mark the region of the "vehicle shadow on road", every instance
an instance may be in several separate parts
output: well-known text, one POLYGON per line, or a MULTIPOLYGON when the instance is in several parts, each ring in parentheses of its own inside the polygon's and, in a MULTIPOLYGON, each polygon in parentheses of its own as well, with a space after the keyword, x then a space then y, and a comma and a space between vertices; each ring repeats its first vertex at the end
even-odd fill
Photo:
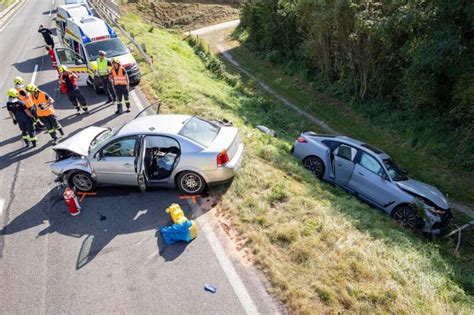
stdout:
MULTIPOLYGON (((9 235, 21 232, 37 226, 49 223, 47 227, 38 233, 37 237, 42 237, 51 233, 58 233, 68 237, 81 238, 85 237, 78 251, 76 270, 83 268, 93 260, 96 256, 117 249, 105 248, 116 236, 154 230, 157 238, 157 251, 165 261, 173 261, 183 253, 188 243, 178 243, 170 245, 165 244, 159 231, 161 227, 172 224, 171 217, 164 211, 171 203, 179 203, 186 215, 191 218, 191 210, 185 201, 179 199, 177 190, 161 189, 153 189, 143 193, 139 192, 138 188, 128 187, 99 189, 96 196, 88 196, 81 202, 82 210, 79 216, 73 217, 69 213, 62 197, 62 190, 54 188, 47 193, 41 201, 12 220, 0 231, 0 235, 9 235)), ((132 246, 140 246, 139 242, 132 246)))
MULTIPOLYGON (((4 157, 0 163, 0 170, 4 169, 15 163, 19 162, 32 156, 38 153, 46 148, 50 146, 49 139, 47 140, 40 139, 40 141, 43 141, 47 143, 43 143, 39 142, 38 146, 34 148, 30 146, 29 148, 23 147, 13 151, 8 153, 4 155, 4 157)), ((17 141, 21 141, 23 146, 23 142, 18 135, 17 137, 13 137, 10 139, 15 139, 18 137, 17 141)))
POLYGON ((38 70, 36 71, 40 71, 49 70, 41 66, 43 63, 43 57, 45 56, 39 56, 37 57, 28 59, 21 62, 12 64, 11 66, 13 66, 22 74, 29 73, 33 73, 34 71, 35 65, 38 65, 38 70))

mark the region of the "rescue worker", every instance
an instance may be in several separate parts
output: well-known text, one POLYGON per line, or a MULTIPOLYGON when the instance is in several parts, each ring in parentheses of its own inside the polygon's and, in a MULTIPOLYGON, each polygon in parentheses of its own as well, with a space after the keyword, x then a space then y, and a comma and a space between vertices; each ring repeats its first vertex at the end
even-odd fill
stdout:
POLYGON ((59 72, 57 64, 56 57, 54 51, 54 50, 51 46, 47 45, 46 44, 45 49, 50 57, 51 59, 52 64, 53 68, 58 72, 59 75, 59 72))
POLYGON ((21 77, 17 76, 13 81, 15 85, 15 89, 19 92, 19 98, 23 103, 27 109, 29 109, 33 117, 33 124, 35 128, 36 131, 40 131, 43 130, 44 126, 39 119, 36 112, 36 108, 33 103, 29 94, 28 91, 26 91, 24 83, 24 79, 21 77))
POLYGON ((129 80, 128 75, 124 67, 120 63, 120 59, 116 57, 112 59, 112 65, 111 74, 113 87, 115 91, 117 98, 117 111, 114 113, 119 114, 123 113, 122 97, 124 100, 127 114, 130 110, 129 91, 129 80))
POLYGON ((53 145, 57 144, 57 136, 56 131, 59 131, 62 137, 64 134, 62 127, 59 123, 55 115, 55 110, 53 104, 55 100, 46 93, 46 92, 39 90, 37 86, 33 84, 28 84, 25 89, 31 93, 31 97, 33 101, 36 106, 38 116, 47 129, 48 133, 52 138, 53 145))
POLYGON ((109 68, 111 65, 110 61, 106 57, 106 52, 100 49, 98 59, 96 60, 97 66, 97 73, 95 73, 99 76, 101 83, 102 87, 108 98, 106 103, 115 102, 116 100, 116 95, 110 79, 110 73, 109 68))
POLYGON ((28 148, 31 141, 32 146, 36 147, 37 138, 33 124, 31 111, 24 106, 23 102, 19 98, 19 92, 13 88, 9 88, 8 93, 7 110, 15 125, 18 124, 19 127, 22 133, 22 138, 28 148))
POLYGON ((85 99, 78 87, 77 84, 78 77, 74 74, 70 72, 68 68, 64 66, 59 67, 60 76, 59 81, 64 87, 67 93, 68 97, 72 104, 77 110, 78 115, 81 108, 87 115, 88 111, 87 104, 85 99))
POLYGON ((38 32, 42 34, 43 37, 46 44, 46 45, 51 46, 54 50, 54 41, 52 37, 53 34, 50 29, 46 28, 42 25, 39 26, 38 32))

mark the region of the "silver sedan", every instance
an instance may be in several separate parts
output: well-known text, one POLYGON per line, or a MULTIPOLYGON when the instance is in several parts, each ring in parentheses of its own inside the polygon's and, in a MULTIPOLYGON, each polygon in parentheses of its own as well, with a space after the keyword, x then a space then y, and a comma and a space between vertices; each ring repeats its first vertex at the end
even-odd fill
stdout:
POLYGON ((81 192, 93 191, 99 185, 124 185, 137 186, 143 191, 149 186, 177 187, 183 192, 189 194, 200 194, 208 186, 230 181, 239 169, 243 156, 244 148, 239 138, 237 128, 216 122, 211 122, 194 116, 180 115, 156 115, 136 118, 117 130, 92 126, 85 129, 54 147, 57 156, 56 160, 51 166, 52 172, 81 192))

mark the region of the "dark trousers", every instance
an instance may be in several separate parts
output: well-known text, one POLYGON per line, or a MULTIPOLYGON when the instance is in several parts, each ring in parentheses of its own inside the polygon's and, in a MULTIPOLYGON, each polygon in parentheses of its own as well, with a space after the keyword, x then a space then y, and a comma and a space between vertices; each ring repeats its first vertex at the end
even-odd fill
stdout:
POLYGON ((46 41, 46 44, 52 48, 53 50, 54 48, 54 41, 46 41))
POLYGON ((47 130, 49 135, 51 136, 53 140, 56 140, 57 138, 56 130, 60 131, 61 134, 63 134, 62 127, 59 123, 55 115, 53 114, 54 115, 45 116, 41 116, 39 117, 41 121, 45 126, 47 130))
POLYGON ((127 109, 130 109, 130 105, 129 96, 128 86, 124 85, 115 85, 114 87, 117 98, 117 111, 122 113, 123 109, 122 99, 124 99, 124 102, 127 109))
POLYGON ((108 75, 104 75, 106 76, 100 76, 101 82, 102 87, 107 96, 109 100, 114 101, 116 100, 116 95, 110 79, 109 79, 108 75))
POLYGON ((22 138, 26 144, 28 144, 30 140, 31 142, 35 142, 38 140, 37 139, 35 131, 32 120, 31 119, 25 120, 27 119, 23 120, 19 120, 17 121, 20 129, 22 132, 22 138))
POLYGON ((85 111, 87 111, 87 105, 86 101, 84 97, 80 91, 79 88, 75 88, 74 90, 68 90, 67 93, 69 99, 75 108, 79 110, 79 105, 85 111))

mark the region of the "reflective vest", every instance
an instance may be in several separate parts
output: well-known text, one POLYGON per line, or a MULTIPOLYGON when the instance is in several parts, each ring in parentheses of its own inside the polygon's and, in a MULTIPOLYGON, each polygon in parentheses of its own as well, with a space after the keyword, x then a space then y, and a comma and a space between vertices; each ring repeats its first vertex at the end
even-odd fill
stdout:
POLYGON ((98 58, 97 61, 97 68, 99 75, 107 75, 109 74, 108 65, 108 61, 106 58, 102 59, 98 58))
POLYGON ((24 88, 21 87, 17 88, 17 90, 18 92, 24 94, 25 95, 22 95, 20 94, 18 97, 24 104, 27 109, 30 109, 34 104, 29 93, 24 89, 24 88))
POLYGON ((111 70, 112 75, 112 79, 113 85, 127 85, 127 79, 126 72, 122 66, 119 66, 118 72, 117 72, 115 67, 112 67, 112 72, 111 70))
POLYGON ((31 95, 34 103, 35 103, 37 110, 37 114, 39 117, 43 117, 53 115, 55 111, 54 112, 54 108, 52 104, 47 105, 48 101, 46 98, 46 93, 41 91, 39 91, 37 95, 33 94, 31 95))

